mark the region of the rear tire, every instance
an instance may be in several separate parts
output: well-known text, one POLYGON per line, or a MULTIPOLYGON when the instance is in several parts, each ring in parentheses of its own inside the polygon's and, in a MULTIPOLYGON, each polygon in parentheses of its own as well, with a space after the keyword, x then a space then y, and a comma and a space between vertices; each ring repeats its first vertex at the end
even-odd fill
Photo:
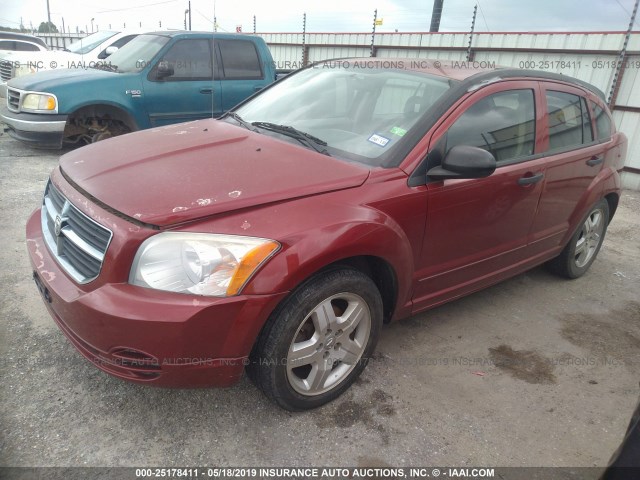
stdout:
POLYGON ((572 279, 582 276, 589 268, 597 256, 603 242, 609 221, 609 208, 608 203, 605 199, 601 199, 590 209, 588 214, 582 220, 577 230, 571 238, 559 256, 548 262, 548 266, 551 271, 561 276, 572 279))
POLYGON ((351 385, 365 368, 378 340, 383 318, 383 308, 381 296, 374 282, 366 275, 354 269, 343 267, 320 273, 302 285, 279 306, 270 317, 253 350, 247 370, 249 377, 271 400, 287 410, 296 411, 316 408, 338 397, 351 385))

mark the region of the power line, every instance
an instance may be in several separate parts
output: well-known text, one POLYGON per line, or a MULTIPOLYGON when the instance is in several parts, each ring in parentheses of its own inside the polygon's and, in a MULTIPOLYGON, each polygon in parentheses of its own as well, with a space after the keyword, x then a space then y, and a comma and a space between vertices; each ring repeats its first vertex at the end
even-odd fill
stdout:
POLYGON ((166 1, 151 3, 143 5, 133 6, 117 9, 113 9, 97 11, 96 13, 105 13, 121 11, 136 9, 141 8, 145 8, 151 6, 159 5, 178 2, 180 0, 166 0, 166 1))
MULTIPOLYGON (((615 0, 625 13, 630 17, 632 16, 631 12, 630 12, 621 4, 619 0, 615 0)), ((638 25, 638 21, 636 20, 634 20, 634 24, 638 25)))
POLYGON ((477 0, 478 5, 484 22, 486 27, 487 31, 490 31, 489 27, 487 22, 481 5, 480 0, 477 0))

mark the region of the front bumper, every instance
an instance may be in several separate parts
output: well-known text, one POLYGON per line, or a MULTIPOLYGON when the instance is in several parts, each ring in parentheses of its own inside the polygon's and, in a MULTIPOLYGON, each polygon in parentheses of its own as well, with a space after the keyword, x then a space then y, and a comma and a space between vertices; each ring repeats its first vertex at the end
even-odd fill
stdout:
POLYGON ((16 139, 35 147, 42 148, 53 148, 58 149, 62 148, 64 131, 68 115, 55 114, 57 115, 39 114, 17 113, 10 111, 5 105, 0 108, 0 118, 6 125, 6 129, 10 136, 16 139))
POLYGON ((91 289, 92 283, 99 283, 100 278, 87 285, 79 285, 71 280, 52 257, 42 237, 39 208, 32 214, 27 224, 27 244, 36 282, 49 312, 62 331, 81 354, 102 370, 117 377, 134 382, 166 387, 230 386, 240 378, 254 342, 268 316, 285 294, 216 298, 157 291, 123 283, 104 283, 91 289))

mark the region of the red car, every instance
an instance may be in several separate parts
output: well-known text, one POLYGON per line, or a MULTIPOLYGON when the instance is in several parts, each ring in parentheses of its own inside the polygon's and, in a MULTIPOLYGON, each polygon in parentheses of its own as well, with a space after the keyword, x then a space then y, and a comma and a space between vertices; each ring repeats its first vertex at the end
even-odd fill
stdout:
POLYGON ((27 222, 27 241, 37 283, 52 317, 76 348, 99 368, 120 378, 150 385, 179 387, 226 386, 235 383, 246 369, 251 379, 276 403, 289 410, 314 409, 343 393, 367 365, 384 323, 407 317, 486 287, 545 262, 567 278, 581 277, 594 261, 618 203, 627 139, 615 129, 601 92, 586 83, 560 75, 511 69, 475 70, 441 62, 407 60, 355 59, 316 64, 281 80, 240 105, 224 117, 159 128, 101 142, 65 154, 51 176, 42 205, 27 222))

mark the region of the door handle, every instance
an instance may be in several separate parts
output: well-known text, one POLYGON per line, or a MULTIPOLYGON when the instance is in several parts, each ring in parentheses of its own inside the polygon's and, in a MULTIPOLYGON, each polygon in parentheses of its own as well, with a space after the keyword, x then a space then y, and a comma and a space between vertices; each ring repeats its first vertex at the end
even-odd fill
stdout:
POLYGON ((263 89, 265 87, 261 86, 255 86, 254 89, 255 92, 257 92, 263 89))
POLYGON ((213 93, 213 89, 211 88, 202 88, 198 91, 202 94, 211 94, 213 93))
POLYGON ((537 183, 543 179, 544 177, 544 173, 538 173, 538 174, 530 176, 520 177, 522 178, 518 179, 518 184, 526 186, 527 185, 531 185, 537 183))
POLYGON ((600 164, 604 161, 603 157, 592 156, 588 161, 587 159, 586 164, 589 166, 595 166, 600 164))

